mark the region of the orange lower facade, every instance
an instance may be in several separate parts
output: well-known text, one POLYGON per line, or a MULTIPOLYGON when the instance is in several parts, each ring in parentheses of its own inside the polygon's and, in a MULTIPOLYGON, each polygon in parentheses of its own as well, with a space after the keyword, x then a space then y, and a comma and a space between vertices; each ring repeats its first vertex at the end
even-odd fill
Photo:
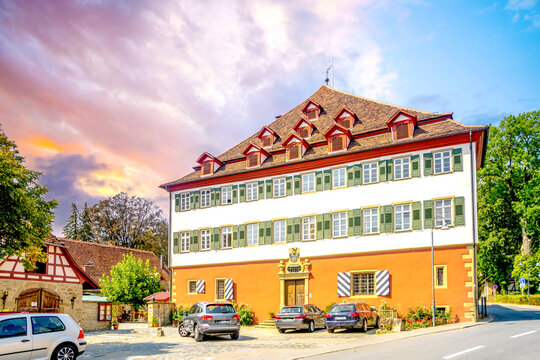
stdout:
MULTIPOLYGON (((305 292, 304 303, 311 303, 323 309, 329 304, 347 301, 357 301, 364 302, 378 309, 383 302, 402 313, 406 312, 409 308, 419 306, 432 307, 432 273, 430 248, 414 249, 308 258, 309 265, 300 273, 285 273, 279 261, 285 262, 289 259, 278 259, 274 261, 258 261, 229 264, 194 266, 173 268, 172 287, 172 301, 177 305, 192 304, 199 301, 213 301, 217 299, 216 279, 233 278, 234 301, 245 303, 255 312, 255 322, 261 322, 269 318, 269 312, 277 313, 282 305, 287 304, 287 286, 294 280, 306 285, 300 290, 305 292), (337 273, 342 272, 376 271, 377 270, 389 270, 389 295, 385 296, 372 295, 339 297, 337 289, 337 273), (203 293, 189 294, 188 284, 190 280, 205 280, 205 289, 203 293)), ((474 319, 473 289, 473 246, 457 246, 436 248, 434 254, 435 267, 444 268, 444 285, 435 287, 436 308, 445 307, 459 321, 469 321, 474 319)))

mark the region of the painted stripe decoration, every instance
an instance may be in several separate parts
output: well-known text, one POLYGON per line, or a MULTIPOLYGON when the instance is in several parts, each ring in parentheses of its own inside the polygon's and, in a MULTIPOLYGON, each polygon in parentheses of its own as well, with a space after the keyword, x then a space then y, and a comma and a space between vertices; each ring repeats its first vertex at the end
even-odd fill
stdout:
POLYGON ((230 300, 234 299, 233 298, 233 279, 231 278, 227 278, 229 279, 225 279, 225 299, 230 300))
POLYGON ((205 291, 205 284, 204 280, 197 280, 196 291, 198 293, 204 293, 205 291))
POLYGON ((337 296, 340 297, 346 297, 350 296, 350 272, 340 272, 338 273, 337 282, 337 296))
POLYGON ((379 296, 388 296, 389 294, 389 288, 390 284, 389 277, 389 271, 387 270, 381 270, 376 272, 376 294, 379 296))

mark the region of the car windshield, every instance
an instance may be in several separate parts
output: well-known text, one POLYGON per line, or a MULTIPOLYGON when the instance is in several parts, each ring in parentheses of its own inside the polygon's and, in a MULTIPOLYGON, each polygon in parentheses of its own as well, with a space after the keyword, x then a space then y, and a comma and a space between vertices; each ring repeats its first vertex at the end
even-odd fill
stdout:
POLYGON ((331 308, 330 312, 334 313, 337 312, 353 312, 355 311, 355 307, 354 304, 337 304, 339 305, 335 305, 331 308))
POLYGON ((285 307, 281 309, 280 313, 283 314, 298 314, 302 312, 302 308, 300 307, 285 307))
POLYGON ((206 306, 207 313, 211 313, 215 314, 220 313, 235 313, 235 311, 232 305, 230 304, 212 304, 206 306))

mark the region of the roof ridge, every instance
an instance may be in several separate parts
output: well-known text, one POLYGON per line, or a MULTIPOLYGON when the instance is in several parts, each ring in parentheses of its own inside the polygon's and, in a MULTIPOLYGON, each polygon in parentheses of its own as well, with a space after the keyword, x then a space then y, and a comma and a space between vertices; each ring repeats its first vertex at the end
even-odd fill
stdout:
POLYGON ((133 248, 126 247, 122 246, 118 246, 110 244, 105 244, 88 241, 77 240, 73 239, 65 238, 57 238, 57 240, 62 241, 68 241, 82 243, 105 247, 111 247, 119 249, 124 249, 129 251, 133 251, 149 253, 154 255, 157 257, 152 251, 133 248))
POLYGON ((452 114, 452 112, 445 112, 441 113, 437 112, 432 112, 420 110, 412 108, 404 107, 397 105, 384 102, 368 98, 358 95, 350 93, 327 86, 329 85, 324 84, 320 87, 324 87, 332 91, 333 91, 358 98, 364 100, 379 104, 393 107, 404 110, 409 110, 426 114, 440 114, 438 115, 452 114))

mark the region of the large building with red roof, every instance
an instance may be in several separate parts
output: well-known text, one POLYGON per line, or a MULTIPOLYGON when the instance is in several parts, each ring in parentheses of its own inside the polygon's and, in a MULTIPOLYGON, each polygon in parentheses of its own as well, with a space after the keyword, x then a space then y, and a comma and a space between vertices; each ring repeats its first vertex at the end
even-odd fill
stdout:
POLYGON ((420 305, 430 307, 432 299, 432 275, 435 280, 436 307, 452 313, 461 321, 474 319, 476 219, 476 171, 483 163, 488 126, 467 126, 454 120, 452 113, 434 113, 396 106, 345 93, 324 85, 305 101, 219 156, 203 153, 198 159, 193 172, 160 186, 171 194, 170 262, 172 274, 172 302, 185 304, 203 300, 234 300, 246 303, 255 311, 256 319, 261 321, 284 305, 312 303, 322 308, 333 302, 362 301, 378 308, 383 302, 401 311, 420 305), (431 233, 434 237, 434 267, 431 261, 431 233))

